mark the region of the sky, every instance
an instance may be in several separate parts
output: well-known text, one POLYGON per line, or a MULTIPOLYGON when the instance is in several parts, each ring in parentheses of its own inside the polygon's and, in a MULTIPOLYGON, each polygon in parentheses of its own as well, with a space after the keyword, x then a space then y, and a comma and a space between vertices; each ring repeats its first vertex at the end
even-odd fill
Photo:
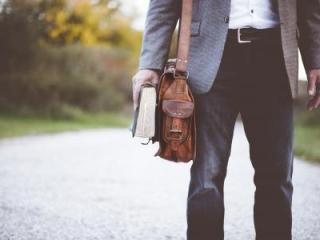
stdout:
POLYGON ((129 0, 121 0, 122 4, 122 8, 124 12, 130 15, 133 13, 137 14, 137 19, 134 23, 134 26, 136 29, 143 30, 146 14, 148 8, 149 2, 149 0, 133 0, 135 1, 129 0))

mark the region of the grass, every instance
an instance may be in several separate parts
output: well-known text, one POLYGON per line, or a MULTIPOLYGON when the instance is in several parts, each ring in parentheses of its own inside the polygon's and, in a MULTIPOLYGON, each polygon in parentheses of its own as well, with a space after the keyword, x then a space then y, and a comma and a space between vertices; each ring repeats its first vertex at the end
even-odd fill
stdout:
MULTIPOLYGON (((5 138, 25 135, 62 132, 65 131, 100 128, 117 127, 129 127, 130 121, 131 121, 130 116, 117 113, 110 113, 92 114, 85 113, 81 114, 77 114, 73 117, 68 119, 56 119, 44 117, 28 116, 30 117, 7 114, 0 114, 0 138, 5 138)), ((295 145, 294 147, 295 155, 306 160, 320 163, 320 126, 318 122, 318 116, 314 117, 315 113, 300 113, 296 115, 295 128, 295 145)))
POLYGON ((130 117, 122 114, 117 113, 89 114, 85 113, 80 116, 69 119, 55 119, 43 117, 29 116, 30 117, 22 116, 8 115, 0 114, 0 138, 5 138, 24 135, 61 132, 64 131, 99 128, 116 127, 128 127, 130 123, 130 117))
POLYGON ((320 163, 320 127, 309 127, 298 125, 297 125, 295 129, 295 155, 303 159, 312 161, 320 163))
POLYGON ((315 162, 320 163, 320 133, 319 116, 319 112, 316 113, 314 112, 311 113, 305 112, 304 113, 300 113, 296 116, 295 127, 295 143, 294 147, 295 155, 301 158, 306 160, 315 162))

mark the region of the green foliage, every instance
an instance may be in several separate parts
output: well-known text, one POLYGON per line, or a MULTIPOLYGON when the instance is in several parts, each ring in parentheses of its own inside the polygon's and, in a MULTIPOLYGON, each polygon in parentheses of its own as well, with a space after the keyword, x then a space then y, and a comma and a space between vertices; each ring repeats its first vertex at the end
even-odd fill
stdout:
POLYGON ((73 114, 75 109, 94 112, 109 110, 118 110, 131 100, 131 76, 138 60, 141 38, 141 33, 131 28, 132 19, 124 17, 119 10, 119 4, 117 0, 27 0, 7 0, 0 11, 0 111, 35 113, 52 116, 68 116, 73 114))
POLYGON ((294 150, 296 155, 304 159, 314 161, 320 163, 320 147, 319 149, 320 143, 320 111, 317 110, 310 112, 306 110, 307 104, 309 97, 303 96, 295 100, 295 141, 294 150))
POLYGON ((300 113, 299 118, 299 122, 304 125, 312 127, 320 127, 320 111, 318 110, 314 110, 316 111, 310 112, 300 113))
MULTIPOLYGON (((296 123, 297 121, 300 125, 304 125, 310 127, 320 127, 320 110, 316 110, 311 112, 307 111, 307 104, 310 99, 310 97, 306 95, 302 95, 296 99, 294 103, 295 107, 296 123)), ((303 92, 307 92, 306 88, 303 92)), ((306 85, 306 83, 303 84, 306 85)))
POLYGON ((130 22, 120 14, 118 1, 112 0, 97 1, 93 4, 91 0, 65 1, 67 0, 41 0, 40 5, 41 19, 46 27, 44 34, 44 40, 49 43, 55 45, 62 45, 78 43, 86 45, 95 45, 101 43, 110 46, 114 46, 129 47, 130 41, 127 41, 127 33, 134 33, 130 26, 130 22))
POLYGON ((320 127, 318 127, 302 125, 299 123, 297 125, 296 123, 295 133, 294 150, 295 154, 299 157, 310 161, 314 161, 320 163, 320 150, 319 146, 320 142, 320 127))
POLYGON ((79 114, 79 113, 68 119, 58 119, 46 118, 35 116, 29 116, 9 115, 0 114, 0 138, 4 138, 32 134, 37 134, 57 132, 75 130, 99 128, 114 127, 128 127, 131 120, 126 116, 122 114, 114 113, 86 114, 88 113, 83 113, 79 114))
POLYGON ((0 14, 0 21, 1 37, 0 41, 4 41, 4 49, 9 45, 19 48, 17 41, 27 49, 39 43, 45 46, 50 45, 57 46, 61 46, 73 44, 91 45, 102 45, 110 47, 118 47, 125 48, 134 52, 137 54, 139 51, 142 34, 131 28, 132 17, 124 17, 119 8, 120 5, 118 0, 102 0, 98 1, 84 0, 31 0, 27 1, 21 0, 7 0, 4 5, 0 14))
POLYGON ((131 94, 131 83, 130 76, 132 73, 127 69, 132 69, 130 59, 130 55, 127 51, 118 49, 113 50, 100 47, 69 46, 65 47, 45 49, 40 49, 34 53, 33 60, 28 69, 17 73, 13 71, 4 74, 0 74, 0 110, 7 112, 19 111, 26 112, 36 112, 42 115, 57 116, 64 115, 65 109, 69 106, 77 107, 83 110, 95 112, 115 110, 119 110, 129 101, 131 94))
POLYGON ((37 42, 39 38, 39 25, 35 19, 35 11, 32 4, 27 1, 12 0, 5 3, 0 14, 0 71, 13 71, 18 66, 24 69, 28 66, 28 61, 32 56, 37 42))

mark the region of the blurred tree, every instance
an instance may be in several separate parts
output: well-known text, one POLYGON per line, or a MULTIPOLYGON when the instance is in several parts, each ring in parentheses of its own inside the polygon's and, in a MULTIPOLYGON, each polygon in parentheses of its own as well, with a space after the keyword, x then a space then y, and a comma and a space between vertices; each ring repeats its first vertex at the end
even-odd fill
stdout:
POLYGON ((13 44, 17 41, 21 42, 22 39, 33 38, 23 44, 30 46, 40 42, 43 45, 48 45, 61 46, 73 44, 91 45, 104 45, 110 47, 118 47, 125 48, 137 53, 140 47, 141 33, 133 29, 131 25, 133 19, 124 16, 119 9, 120 4, 118 0, 41 0, 6 0, 0 14, 0 23, 1 37, 0 41, 6 40, 9 44, 13 39, 13 44), (18 34, 17 29, 22 30, 18 34))
POLYGON ((132 19, 123 16, 119 10, 120 4, 118 0, 98 0, 94 1, 90 0, 80 0, 76 1, 66 0, 42 0, 39 5, 40 12, 39 17, 45 27, 43 34, 43 39, 45 43, 58 46, 67 45, 78 43, 91 46, 93 45, 102 44, 109 47, 118 47, 130 49, 135 52, 139 49, 139 45, 141 37, 141 33, 134 31, 131 26, 132 19))
POLYGON ((132 19, 124 16, 119 9, 119 2, 115 0, 6 0, 0 10, 0 112, 8 110, 16 112, 27 108, 39 111, 63 111, 63 106, 78 107, 82 109, 98 111, 119 109, 124 104, 129 102, 131 93, 130 76, 137 63, 141 40, 141 32, 135 30, 131 27, 132 19))
POLYGON ((39 26, 36 16, 36 9, 34 9, 34 2, 30 1, 16 0, 5 1, 2 7, 0 14, 0 71, 9 71, 13 70, 19 66, 19 68, 23 68, 27 67, 29 60, 32 56, 33 51, 40 36, 39 33, 39 26))
POLYGON ((109 0, 93 2, 88 0, 73 1, 61 0, 55 0, 47 1, 49 0, 40 2, 41 9, 44 14, 42 17, 46 26, 44 37, 47 42, 56 45, 63 45, 77 43, 81 43, 87 45, 94 45, 100 42, 103 37, 110 35, 110 29, 107 28, 108 22, 112 16, 112 15, 117 9, 117 4, 111 5, 114 8, 109 8, 108 5, 111 1, 109 0))

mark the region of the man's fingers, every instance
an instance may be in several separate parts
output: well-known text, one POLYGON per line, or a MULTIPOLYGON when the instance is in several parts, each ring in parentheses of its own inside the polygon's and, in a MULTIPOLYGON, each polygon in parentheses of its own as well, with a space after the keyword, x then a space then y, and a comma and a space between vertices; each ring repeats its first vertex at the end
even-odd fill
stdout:
POLYGON ((307 107, 309 111, 311 111, 319 107, 320 105, 320 95, 318 95, 314 96, 308 103, 308 106, 307 107))
POLYGON ((134 76, 132 80, 133 84, 132 86, 133 94, 133 106, 134 110, 135 110, 138 104, 138 84, 136 76, 135 78, 134 76))
POLYGON ((316 74, 310 73, 308 77, 308 93, 310 96, 314 96, 316 92, 316 88, 317 76, 316 74))
POLYGON ((315 109, 319 107, 320 105, 320 95, 319 94, 314 98, 316 98, 315 103, 315 108, 314 106, 315 109))
POLYGON ((134 92, 133 90, 133 105, 134 111, 136 109, 138 102, 138 97, 135 90, 134 92))
POLYGON ((137 88, 133 93, 133 103, 134 111, 136 109, 138 105, 139 95, 139 91, 137 88))
POLYGON ((312 111, 313 109, 314 104, 315 102, 313 97, 311 100, 309 100, 307 107, 308 111, 312 111))
POLYGON ((308 105, 307 107, 309 111, 311 111, 319 107, 320 105, 320 88, 319 90, 320 84, 320 69, 313 69, 309 71, 308 76, 308 94, 311 96, 313 96, 311 100, 309 100, 308 105))
POLYGON ((133 105, 134 109, 136 109, 138 105, 139 97, 140 90, 142 85, 144 81, 144 79, 139 77, 134 77, 133 82, 133 105))
POLYGON ((142 85, 147 82, 150 82, 155 84, 158 83, 159 79, 158 73, 152 70, 140 70, 134 75, 132 79, 133 103, 134 110, 138 107, 139 97, 142 85))

